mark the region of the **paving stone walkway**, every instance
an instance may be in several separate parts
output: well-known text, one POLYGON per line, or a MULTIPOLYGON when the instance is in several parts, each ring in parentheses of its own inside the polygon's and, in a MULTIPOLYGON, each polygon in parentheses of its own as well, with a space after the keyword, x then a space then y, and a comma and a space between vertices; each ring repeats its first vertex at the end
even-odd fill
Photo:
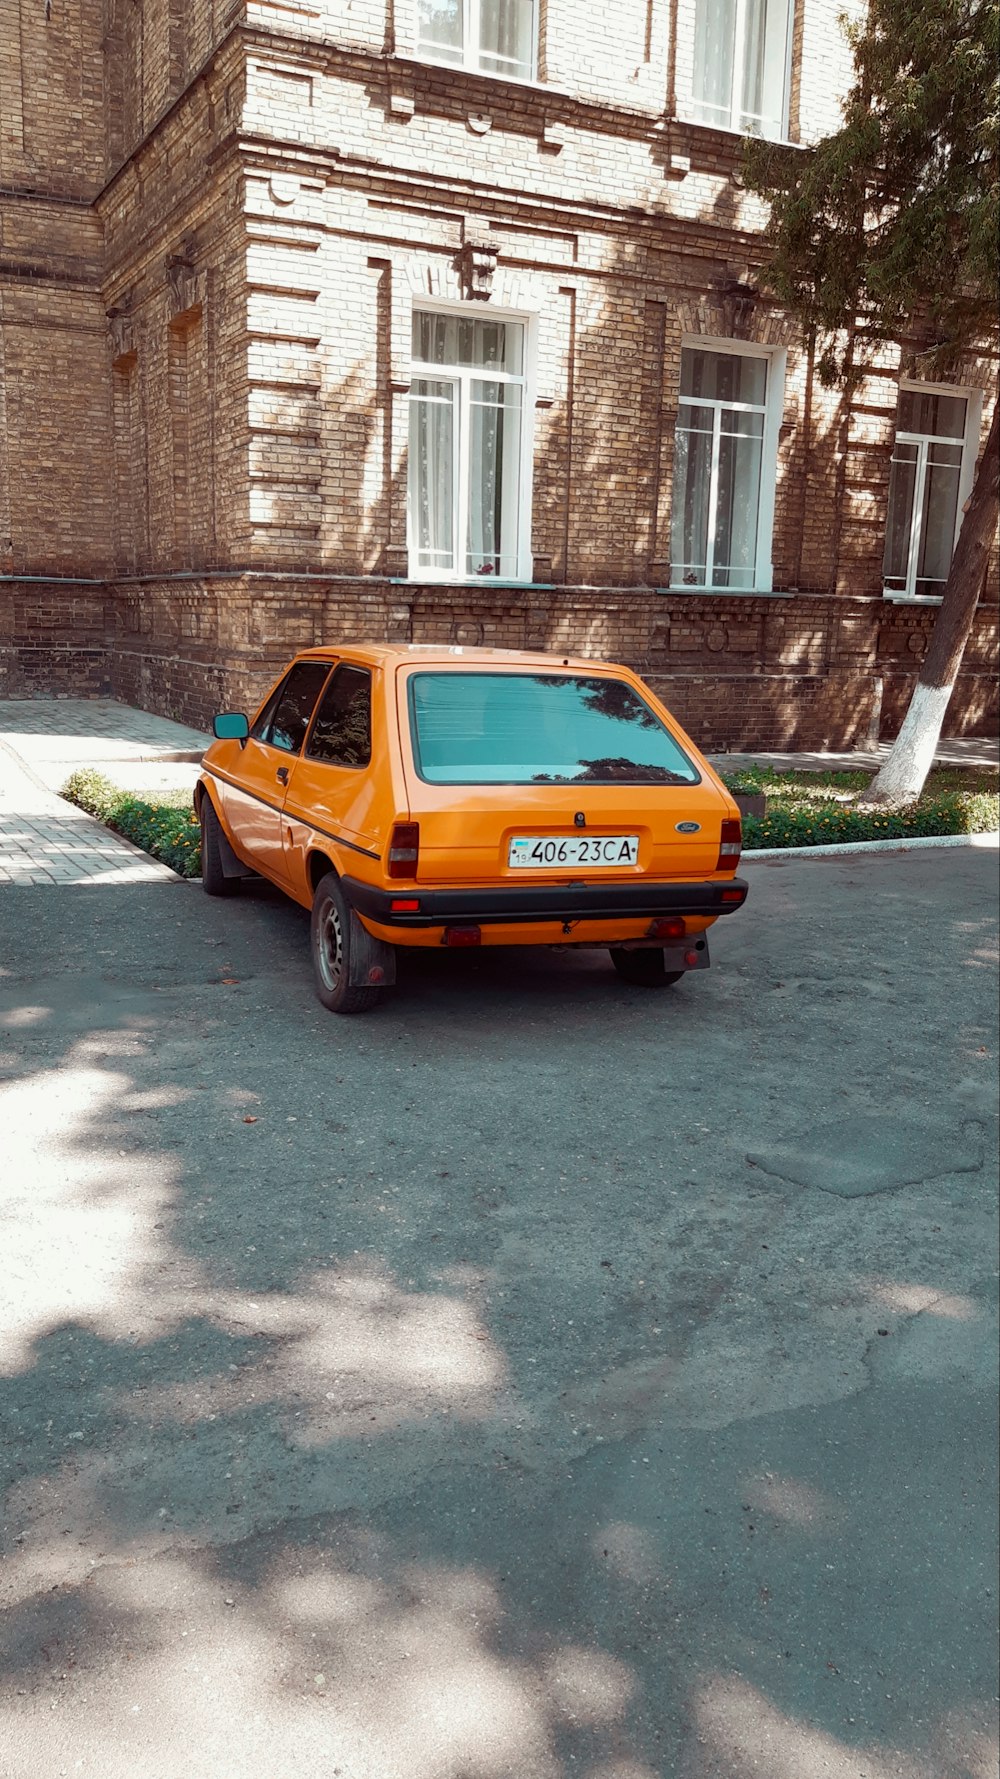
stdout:
POLYGON ((183 784, 196 775, 197 763, 212 740, 209 734, 114 701, 48 698, 28 700, 0 699, 0 743, 6 744, 50 790, 59 791, 72 772, 86 766, 104 771, 119 784, 161 786, 175 780, 183 784))
POLYGON ((89 816, 49 791, 7 744, 0 739, 0 885, 62 884, 67 885, 178 882, 175 872, 136 849, 89 816))

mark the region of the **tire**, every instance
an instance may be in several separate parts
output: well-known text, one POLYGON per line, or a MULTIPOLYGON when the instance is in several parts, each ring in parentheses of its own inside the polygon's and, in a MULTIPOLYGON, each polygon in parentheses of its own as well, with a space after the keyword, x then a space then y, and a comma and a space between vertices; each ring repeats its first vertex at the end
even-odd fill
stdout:
POLYGON ((351 913, 335 874, 330 872, 321 879, 315 891, 311 920, 311 948, 318 998, 327 1010, 343 1015, 357 1014, 370 1010, 378 1003, 381 992, 378 988, 350 985, 350 973, 352 924, 351 913))
POLYGON ((203 891, 212 896, 232 896, 240 892, 241 878, 226 875, 223 868, 221 848, 221 830, 219 820, 209 795, 205 793, 202 799, 200 810, 201 840, 201 876, 203 891))
POLYGON ((686 972, 682 971, 669 972, 665 969, 663 949, 654 947, 632 950, 611 947, 610 952, 611 962, 619 976, 631 985, 653 988, 665 988, 677 983, 686 972))

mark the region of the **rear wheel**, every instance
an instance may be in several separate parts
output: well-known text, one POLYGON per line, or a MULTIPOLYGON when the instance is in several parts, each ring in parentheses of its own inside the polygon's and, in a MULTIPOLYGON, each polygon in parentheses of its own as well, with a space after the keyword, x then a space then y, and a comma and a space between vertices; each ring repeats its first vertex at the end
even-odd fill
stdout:
POLYGON ((328 1010, 344 1015, 365 1012, 376 1005, 381 994, 378 988, 350 985, 352 929, 351 911, 346 902, 335 874, 329 873, 320 880, 315 892, 311 920, 311 946, 318 998, 328 1010))
POLYGON ((666 971, 663 950, 655 947, 632 950, 612 947, 610 951, 611 961, 618 975, 625 981, 633 985, 655 988, 668 987, 679 981, 686 971, 666 971))
POLYGON ((214 896, 231 896, 239 892, 241 884, 241 878, 226 875, 223 866, 221 844, 221 826, 210 797, 206 792, 202 799, 199 813, 201 830, 201 871, 202 887, 207 894, 214 896))

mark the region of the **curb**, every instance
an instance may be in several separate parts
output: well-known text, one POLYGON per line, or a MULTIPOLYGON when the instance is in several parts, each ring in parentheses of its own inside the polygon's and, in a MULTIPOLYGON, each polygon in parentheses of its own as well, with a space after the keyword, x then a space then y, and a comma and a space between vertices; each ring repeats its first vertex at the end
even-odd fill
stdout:
MULTIPOLYGON (((201 764, 208 746, 200 749, 187 749, 146 752, 124 756, 95 757, 73 768, 77 771, 95 770, 101 772, 116 768, 139 764, 163 764, 182 763, 201 764)), ((59 762, 60 766, 70 764, 70 762, 59 762)))
MULTIPOLYGON (((181 875, 163 861, 139 846, 124 835, 77 805, 64 798, 60 799, 69 809, 73 809, 103 831, 109 834, 120 844, 146 865, 155 867, 166 875, 162 879, 150 879, 146 881, 186 881, 181 875)), ((68 887, 81 887, 81 885, 71 885, 68 887)))
POLYGON ((805 859, 821 857, 835 857, 880 852, 906 852, 918 849, 954 847, 971 847, 996 851, 1000 845, 1000 830, 981 833, 933 837, 918 837, 852 842, 819 846, 805 846, 792 848, 752 849, 743 852, 740 859, 740 868, 752 862, 785 859, 805 859))

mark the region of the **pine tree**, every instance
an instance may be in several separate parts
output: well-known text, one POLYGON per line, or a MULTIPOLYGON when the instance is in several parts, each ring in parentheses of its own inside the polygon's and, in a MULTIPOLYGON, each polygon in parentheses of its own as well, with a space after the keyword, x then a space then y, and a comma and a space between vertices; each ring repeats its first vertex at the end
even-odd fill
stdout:
MULTIPOLYGON (((855 76, 845 104, 843 125, 808 153, 769 143, 750 142, 746 154, 745 183, 771 202, 765 278, 778 299, 799 317, 805 337, 817 344, 821 377, 827 383, 854 386, 863 366, 894 340, 916 343, 921 377, 945 378, 963 355, 996 357, 1000 227, 1000 81, 1000 8, 995 0, 870 0, 866 18, 850 29, 855 76)), ((1000 404, 996 405, 927 654, 898 738, 868 793, 869 800, 900 803, 918 798, 933 758, 973 621, 1000 512, 1000 404)))

